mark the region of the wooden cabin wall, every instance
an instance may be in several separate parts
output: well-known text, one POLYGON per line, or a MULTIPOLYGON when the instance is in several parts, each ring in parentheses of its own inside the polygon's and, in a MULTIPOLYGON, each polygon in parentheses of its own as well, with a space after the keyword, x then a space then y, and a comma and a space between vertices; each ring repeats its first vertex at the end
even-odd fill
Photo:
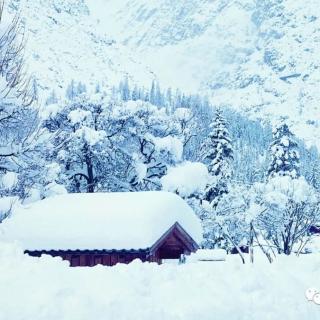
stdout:
POLYGON ((182 242, 175 234, 170 234, 166 239, 162 245, 156 250, 155 255, 160 261, 163 259, 179 259, 183 253, 188 255, 192 252, 186 248, 182 242))
MULTIPOLYGON (((66 253, 63 252, 59 253, 45 253, 55 257, 60 257, 64 260, 69 261, 71 267, 83 266, 84 267, 92 267, 96 265, 111 266, 115 265, 118 263, 123 263, 127 264, 131 262, 136 259, 139 259, 144 262, 150 260, 146 258, 147 254, 145 252, 137 253, 104 253, 100 254, 94 253, 66 253)), ((29 255, 36 256, 41 256, 41 254, 35 254, 29 253, 29 255)))

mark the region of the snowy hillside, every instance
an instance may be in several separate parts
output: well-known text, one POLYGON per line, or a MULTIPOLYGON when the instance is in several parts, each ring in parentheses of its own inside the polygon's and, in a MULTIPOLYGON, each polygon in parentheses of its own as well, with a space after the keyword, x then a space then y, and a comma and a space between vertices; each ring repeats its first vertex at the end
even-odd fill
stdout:
POLYGON ((27 29, 28 41, 26 52, 30 71, 35 74, 40 90, 54 88, 62 93, 72 78, 94 85, 98 82, 109 85, 118 83, 127 73, 133 82, 148 86, 152 78, 159 78, 163 87, 179 88, 188 92, 208 94, 216 105, 227 105, 244 111, 253 118, 269 119, 275 121, 282 116, 288 117, 293 124, 294 131, 308 142, 319 145, 320 132, 319 113, 320 59, 318 55, 320 31, 316 0, 306 1, 250 0, 241 1, 221 0, 153 1, 147 0, 61 0, 52 2, 40 0, 11 0, 8 4, 12 13, 20 10, 27 29))
POLYGON ((216 105, 228 105, 241 110, 254 117, 276 120, 281 116, 288 116, 294 124, 294 131, 309 142, 318 144, 320 135, 319 112, 320 59, 318 53, 319 49, 320 21, 317 13, 318 1, 274 1, 270 0, 256 1, 252 0, 240 1, 221 0, 215 1, 205 0, 191 1, 152 1, 148 0, 130 1, 102 0, 98 1, 88 0, 92 14, 100 20, 99 24, 125 45, 130 47, 148 63, 165 86, 179 87, 192 92, 200 91, 209 94, 216 105))
POLYGON ((67 85, 74 79, 94 86, 98 83, 108 85, 119 82, 125 75, 134 76, 135 81, 149 84, 153 75, 132 56, 127 48, 117 43, 110 33, 97 29, 95 21, 92 17, 84 0, 63 0, 55 1, 33 0, 12 0, 7 3, 10 13, 20 12, 22 20, 26 27, 27 40, 26 45, 26 59, 28 63, 28 71, 35 76, 40 92, 54 89, 61 94, 65 92, 67 85))
POLYGON ((256 31, 251 20, 253 1, 232 1, 228 0, 210 1, 206 0, 194 1, 190 0, 173 2, 168 0, 156 1, 141 1, 87 0, 92 14, 98 18, 101 28, 111 31, 123 44, 133 47, 153 68, 164 84, 194 92, 205 87, 206 82, 213 78, 222 66, 231 70, 242 60, 242 56, 253 50, 256 31))

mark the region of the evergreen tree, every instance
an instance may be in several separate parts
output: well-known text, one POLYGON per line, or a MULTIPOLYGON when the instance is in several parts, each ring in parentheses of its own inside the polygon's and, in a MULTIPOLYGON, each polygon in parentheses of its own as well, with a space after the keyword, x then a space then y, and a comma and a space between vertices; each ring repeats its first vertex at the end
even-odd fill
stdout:
POLYGON ((33 78, 32 83, 32 92, 34 100, 38 101, 37 100, 39 99, 39 95, 38 84, 35 78, 34 80, 33 78))
POLYGON ((292 178, 298 178, 300 175, 300 166, 299 162, 300 156, 298 150, 298 145, 295 139, 293 134, 286 123, 283 122, 275 128, 273 132, 273 140, 270 147, 271 157, 271 162, 270 166, 268 170, 268 177, 271 178, 277 176, 289 176, 292 178))
POLYGON ((173 101, 172 89, 170 88, 168 88, 165 96, 165 100, 167 109, 167 111, 169 114, 172 110, 170 109, 172 109, 173 101))
POLYGON ((154 80, 153 79, 150 91, 150 103, 156 105, 156 85, 154 80))
POLYGON ((96 94, 101 92, 101 88, 99 83, 97 83, 95 87, 95 92, 96 94))
POLYGON ((319 153, 316 147, 312 146, 308 151, 307 149, 307 154, 305 166, 305 169, 309 169, 305 174, 305 176, 307 180, 315 189, 319 191, 320 189, 320 160, 319 153))
POLYGON ((85 93, 87 91, 86 86, 86 85, 80 82, 79 82, 77 86, 77 93, 78 95, 81 94, 85 93))
POLYGON ((46 101, 46 105, 55 104, 58 102, 58 99, 54 90, 52 90, 49 97, 48 97, 46 101))
POLYGON ((214 121, 211 125, 212 130, 209 134, 208 138, 201 147, 201 159, 207 164, 209 173, 212 177, 212 183, 208 186, 205 199, 214 205, 216 204, 219 197, 223 194, 228 192, 227 181, 231 178, 232 172, 233 149, 226 122, 222 115, 221 110, 217 109, 214 121))
POLYGON ((132 92, 131 99, 134 101, 136 101, 140 99, 140 93, 138 88, 136 84, 132 92))
POLYGON ((76 81, 72 80, 71 81, 67 88, 66 93, 66 98, 71 101, 75 99, 77 96, 77 91, 76 87, 75 82, 76 81))
POLYGON ((130 100, 130 91, 128 77, 126 77, 124 81, 121 81, 119 86, 119 90, 121 94, 121 97, 123 101, 127 101, 130 100))
POLYGON ((159 83, 157 81, 156 89, 156 93, 155 97, 156 105, 158 106, 162 106, 163 104, 163 98, 160 87, 159 83))
POLYGON ((147 102, 151 101, 150 100, 150 96, 148 91, 146 89, 143 93, 143 100, 147 102))

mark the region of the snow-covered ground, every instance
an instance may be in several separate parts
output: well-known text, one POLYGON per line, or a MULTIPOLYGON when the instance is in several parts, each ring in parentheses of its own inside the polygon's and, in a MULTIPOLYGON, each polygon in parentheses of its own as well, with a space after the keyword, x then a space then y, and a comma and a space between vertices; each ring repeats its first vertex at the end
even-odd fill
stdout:
POLYGON ((307 255, 299 258, 293 257, 279 257, 273 264, 269 264, 263 256, 253 265, 242 265, 238 256, 227 256, 226 261, 189 263, 184 265, 156 265, 135 261, 129 265, 118 265, 114 267, 69 268, 66 263, 57 258, 44 257, 40 258, 32 258, 22 254, 18 247, 1 243, 0 248, 0 320, 20 320, 84 320, 91 319, 128 320, 132 319, 147 320, 186 320, 190 319, 267 320, 286 319, 295 320, 302 319, 311 320, 320 318, 320 306, 306 299, 305 292, 310 287, 320 290, 320 279, 319 275, 320 255, 307 255))

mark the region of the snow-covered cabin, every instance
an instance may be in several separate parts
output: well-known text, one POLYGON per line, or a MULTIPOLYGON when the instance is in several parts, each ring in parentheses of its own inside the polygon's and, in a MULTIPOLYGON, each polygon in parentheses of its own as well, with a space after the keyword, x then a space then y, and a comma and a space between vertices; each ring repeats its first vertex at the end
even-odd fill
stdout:
POLYGON ((111 266, 117 263, 128 263, 137 258, 146 261, 161 263, 163 259, 179 259, 183 254, 187 255, 196 251, 202 236, 202 231, 200 222, 193 211, 183 199, 173 193, 163 192, 137 192, 133 193, 107 193, 65 194, 42 200, 18 210, 1 225, 3 238, 10 240, 17 240, 26 252, 32 256, 40 256, 46 254, 53 256, 59 256, 69 261, 71 266, 93 266, 99 264, 111 266))

